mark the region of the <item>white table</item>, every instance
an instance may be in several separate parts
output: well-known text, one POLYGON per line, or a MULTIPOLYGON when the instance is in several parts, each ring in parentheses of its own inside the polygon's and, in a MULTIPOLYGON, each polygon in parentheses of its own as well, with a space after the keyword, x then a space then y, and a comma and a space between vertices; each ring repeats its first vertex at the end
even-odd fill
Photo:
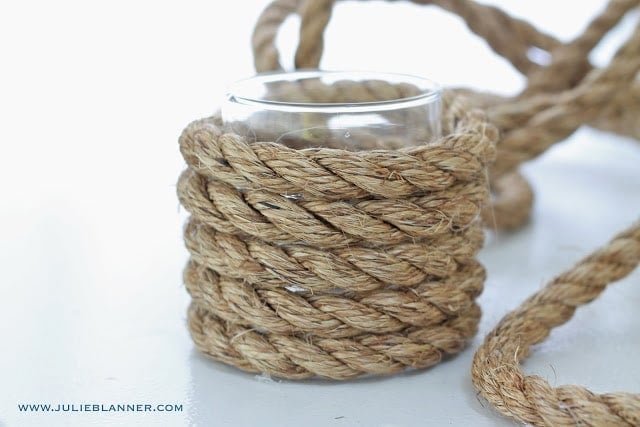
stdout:
MULTIPOLYGON (((481 257, 490 274, 480 301, 484 311, 480 333, 464 353, 430 370, 340 383, 322 381, 280 382, 241 372, 205 359, 194 350, 184 322, 188 298, 180 277, 187 256, 180 237, 185 214, 178 206, 174 184, 183 165, 177 146, 178 133, 189 121, 214 112, 226 83, 252 73, 248 44, 250 29, 265 0, 234 2, 196 1, 171 3, 116 1, 102 4, 64 0, 60 2, 13 2, 0 16, 0 38, 2 42, 0 160, 0 426, 148 425, 249 426, 339 426, 512 425, 479 401, 468 377, 471 358, 483 335, 510 309, 554 276, 637 219, 640 212, 640 143, 586 129, 524 168, 535 188, 537 198, 532 224, 512 235, 490 236, 481 257), (126 412, 22 413, 17 408, 22 403, 81 404, 180 404, 182 412, 126 412)), ((408 4, 340 4, 327 34, 325 68, 355 68, 423 74, 447 84, 465 84, 509 93, 521 86, 522 80, 501 60, 496 58, 454 18, 408 4), (397 44, 420 39, 420 50, 398 49, 397 44), (446 30, 450 40, 433 37, 446 30)), ((552 384, 579 383, 599 392, 621 390, 640 392, 638 307, 640 303, 640 272, 609 288, 599 300, 578 311, 573 321, 553 332, 525 364, 525 371, 545 376, 552 384)), ((573 36, 603 3, 599 0, 584 1, 579 11, 557 1, 513 2, 499 1, 515 13, 528 14, 537 24, 562 37, 573 36)), ((595 57, 602 62, 631 25, 629 21, 595 57)), ((290 53, 296 29, 293 21, 286 24, 280 45, 290 53)))

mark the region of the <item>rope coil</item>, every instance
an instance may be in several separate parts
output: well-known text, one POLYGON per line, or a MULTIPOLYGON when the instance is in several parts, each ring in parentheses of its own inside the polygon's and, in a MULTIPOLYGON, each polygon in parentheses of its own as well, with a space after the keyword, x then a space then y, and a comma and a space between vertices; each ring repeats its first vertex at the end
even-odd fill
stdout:
MULTIPOLYGON (((483 243, 482 222, 504 229, 516 229, 529 219, 534 193, 517 169, 520 164, 535 157, 585 124, 640 139, 640 24, 605 68, 592 67, 587 56, 605 35, 640 4, 640 0, 611 0, 576 39, 565 44, 496 8, 466 0, 411 0, 415 4, 435 5, 460 16, 477 36, 528 78, 524 91, 511 98, 459 89, 446 92, 442 126, 446 136, 429 145, 407 149, 351 152, 329 148, 297 149, 270 142, 251 143, 225 129, 217 117, 196 121, 187 127, 180 138, 180 148, 188 166, 178 182, 179 199, 191 214, 184 237, 191 256, 183 277, 193 300, 189 310, 189 327, 197 347, 208 356, 248 371, 295 379, 319 376, 342 380, 365 374, 390 374, 409 367, 427 367, 464 348, 465 340, 475 334, 481 311, 474 299, 481 293, 486 272, 475 258, 483 243), (531 46, 548 52, 552 61, 544 67, 527 57, 531 46)), ((626 276, 640 263, 640 223, 634 225, 546 286, 501 321, 476 352, 472 369, 473 385, 500 413, 534 425, 640 425, 640 395, 625 393, 595 394, 577 385, 553 388, 539 376, 525 376, 519 366, 533 344, 543 341, 553 328, 569 320, 577 307, 593 300, 610 283, 626 276)), ((318 68, 322 54, 324 34, 335 0, 273 0, 260 17, 252 37, 256 70, 263 72, 282 69, 274 39, 287 16, 295 13, 301 16, 300 40, 295 59, 296 68, 318 68)))
POLYGON ((271 142, 248 143, 245 138, 225 131, 217 117, 198 121, 186 128, 180 139, 180 148, 189 166, 178 182, 180 201, 192 215, 185 229, 185 241, 192 258, 185 272, 185 282, 193 300, 189 315, 190 328, 197 346, 206 354, 246 370, 287 378, 319 376, 342 380, 364 374, 389 374, 408 367, 428 367, 463 348, 466 339, 475 334, 480 315, 475 299, 483 288, 484 270, 475 257, 484 242, 479 215, 487 199, 486 166, 494 159, 497 133, 482 114, 468 108, 461 96, 446 94, 442 126, 451 133, 429 145, 393 150, 349 151, 325 148, 293 149, 271 142), (294 200, 285 194, 299 194, 294 200))

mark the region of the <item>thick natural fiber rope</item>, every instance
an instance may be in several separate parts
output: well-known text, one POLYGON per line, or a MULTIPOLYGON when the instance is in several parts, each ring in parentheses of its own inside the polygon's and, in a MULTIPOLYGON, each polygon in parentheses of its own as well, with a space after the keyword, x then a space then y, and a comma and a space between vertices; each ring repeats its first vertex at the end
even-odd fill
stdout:
MULTIPOLYGON (((305 1, 299 0, 276 0, 266 9, 257 22, 253 36, 254 58, 257 71, 263 72, 282 69, 274 43, 279 27, 285 18, 302 7, 299 48, 296 54, 296 68, 317 68, 322 52, 322 35, 330 16, 334 1, 330 0, 305 1)), ((508 59, 522 72, 526 73, 539 66, 527 58, 527 50, 534 46, 548 51, 558 44, 557 40, 537 30, 527 22, 509 16, 497 8, 464 0, 434 0, 432 1, 415 1, 416 3, 433 4, 460 15, 464 18, 472 31, 484 38, 495 52, 508 59)))
POLYGON ((587 425, 592 426, 640 426, 640 394, 620 393, 595 394, 582 387, 573 385, 553 387, 540 376, 525 376, 518 364, 528 356, 531 346, 544 340, 552 329, 570 320, 576 308, 595 299, 609 283, 619 280, 631 272, 640 263, 640 222, 618 235, 605 246, 582 260, 571 269, 555 278, 546 287, 529 298, 517 309, 506 315, 487 337, 475 355, 472 370, 473 383, 482 396, 503 414, 534 425, 561 426, 587 425))
MULTIPOLYGON (((409 0, 418 4, 437 5, 462 17, 473 32, 484 38, 495 52, 509 60, 516 68, 531 78, 523 95, 545 92, 556 92, 568 89, 580 82, 590 69, 587 55, 609 30, 616 25, 627 12, 639 4, 640 0, 613 0, 587 27, 583 34, 566 45, 534 28, 531 24, 508 15, 500 9, 466 0, 409 0), (527 57, 530 47, 537 47, 552 53, 553 61, 548 67, 541 67, 527 57)), ((265 11, 256 25, 252 39, 256 70, 263 72, 282 69, 275 44, 275 39, 279 26, 291 14, 299 12, 301 16, 300 42, 296 56, 296 68, 317 68, 322 54, 322 38, 331 13, 334 0, 303 1, 299 0, 275 0, 265 11)), ((640 82, 635 82, 631 89, 620 82, 626 89, 614 99, 610 100, 609 108, 600 109, 600 115, 588 122, 604 128, 635 137, 639 137, 633 108, 629 109, 625 107, 637 107, 640 99, 640 82)), ((538 112, 535 106, 531 108, 533 115, 538 112)), ((510 110, 508 103, 504 109, 510 110)))
MULTIPOLYGON (((547 68, 524 66, 532 75, 529 86, 522 95, 556 90, 549 96, 503 103, 497 111, 490 111, 490 118, 504 131, 518 130, 501 140, 499 157, 494 168, 496 175, 511 170, 521 163, 543 152, 552 144, 566 138, 581 125, 590 121, 619 93, 628 92, 629 83, 634 81, 638 71, 640 29, 636 31, 606 69, 584 79, 589 52, 606 33, 631 9, 640 4, 640 0, 615 0, 589 25, 584 33, 574 41, 566 45, 558 44, 535 30, 530 24, 509 17, 497 8, 459 0, 413 0, 422 4, 436 4, 461 16, 474 31, 488 40, 495 51, 515 64, 520 63, 518 52, 525 52, 531 46, 544 46, 553 50, 553 63, 547 68), (558 98, 557 90, 573 89, 558 98), (569 85, 576 80, 580 84, 574 87, 569 85)), ((304 69, 318 67, 323 45, 315 40, 320 40, 330 14, 332 1, 308 1, 301 4, 302 19, 299 48, 296 54, 297 64, 304 69)), ((256 44, 254 48, 256 57, 261 57, 264 45, 256 44)), ((261 34, 263 30, 257 25, 256 33, 261 34)))
MULTIPOLYGON (((540 32, 526 22, 510 17, 499 9, 465 0, 411 0, 420 4, 434 4, 460 15, 474 32, 486 39, 495 51, 509 60, 521 71, 532 74, 532 87, 513 100, 479 94, 473 96, 475 103, 485 107, 492 122, 497 124, 503 133, 498 158, 492 169, 493 190, 495 194, 494 209, 486 211, 485 221, 502 229, 513 229, 522 225, 529 217, 533 199, 533 194, 528 184, 515 170, 519 164, 540 154, 555 143, 565 139, 584 123, 594 124, 601 128, 640 138, 640 125, 636 113, 640 107, 640 83, 634 82, 630 91, 628 83, 634 80, 638 70, 638 41, 640 34, 639 28, 605 70, 594 70, 585 77, 590 68, 587 55, 597 41, 622 18, 626 12, 639 4, 640 0, 613 0, 588 26, 583 35, 566 45, 540 32), (549 67, 540 67, 525 56, 532 45, 552 52, 553 61, 549 67), (565 66, 567 57, 576 58, 571 67, 565 66), (550 88, 566 90, 559 93, 545 93, 550 88), (573 82, 578 82, 578 86, 568 87, 573 82)), ((255 64, 258 71, 281 70, 277 50, 274 43, 279 25, 292 13, 301 13, 300 43, 296 56, 296 66, 305 68, 318 66, 322 51, 322 35, 329 20, 334 0, 275 0, 265 11, 258 21, 253 36, 255 64)))
POLYGON ((520 95, 520 99, 535 93, 543 92, 552 93, 568 89, 577 85, 591 68, 588 62, 588 55, 610 30, 615 27, 628 12, 640 4, 640 0, 614 0, 609 2, 604 10, 594 18, 580 35, 572 41, 566 44, 556 43, 554 47, 549 50, 553 52, 550 65, 543 67, 539 67, 527 74, 528 78, 527 85, 524 91, 520 95))
MULTIPOLYGON (((503 133, 494 174, 500 176, 569 135, 582 124, 594 123, 599 127, 635 137, 640 137, 637 116, 640 111, 640 90, 636 78, 640 64, 640 29, 636 29, 629 41, 620 49, 610 65, 604 70, 591 70, 587 55, 605 34, 630 10, 638 5, 638 1, 613 0, 590 24, 582 35, 566 45, 547 39, 547 50, 552 51, 552 63, 547 67, 538 67, 528 62, 524 53, 531 44, 513 36, 515 32, 509 25, 501 33, 511 36, 507 45, 513 49, 498 48, 495 38, 489 41, 494 50, 509 59, 520 70, 529 75, 528 85, 521 95, 512 101, 503 98, 481 95, 476 102, 487 109, 493 122, 498 124, 503 133)), ((577 306, 593 300, 608 283, 622 278, 636 266, 640 259, 640 225, 636 225, 615 238, 604 248, 588 257, 571 270, 560 276, 504 319, 488 337, 476 354, 472 372, 474 383, 482 395, 502 413, 536 425, 640 425, 640 396, 621 393, 596 395, 579 386, 564 386, 555 389, 539 377, 525 377, 517 365, 527 354, 531 345, 543 340, 552 328, 567 321, 577 306)), ((316 43, 316 52, 305 46, 313 45, 313 39, 320 39, 328 18, 317 20, 321 25, 304 25, 323 13, 329 15, 331 8, 316 6, 333 2, 309 2, 302 10, 301 42, 296 65, 318 66, 322 45, 316 43), (309 63, 303 61, 304 52, 308 52, 309 63)), ((498 17, 483 6, 474 7, 467 1, 434 2, 461 15, 475 32, 485 36, 476 23, 490 21, 477 18, 478 9, 498 17)), ((501 190, 518 194, 518 188, 505 184, 501 190)), ((511 24, 518 25, 514 19, 507 19, 511 24)), ((511 212, 511 205, 504 208, 511 212)))
MULTIPOLYGON (((181 137, 181 148, 190 167, 179 180, 179 195, 192 216, 185 237, 193 258, 185 271, 185 282, 194 300, 190 310, 190 327, 197 346, 212 357, 247 369, 295 379, 318 375, 341 379, 368 373, 391 373, 408 366, 421 367, 436 363, 442 355, 457 352, 476 327, 480 310, 473 300, 481 292, 484 273, 473 257, 483 242, 476 222, 466 223, 483 204, 467 194, 480 195, 481 178, 477 175, 441 167, 454 159, 432 163, 424 156, 419 159, 426 172, 419 179, 405 180, 385 188, 373 182, 358 181, 370 162, 380 162, 380 157, 341 152, 349 160, 332 170, 328 150, 283 150, 270 157, 272 146, 247 147, 237 137, 223 134, 216 118, 194 123, 181 137), (381 209, 397 221, 375 216, 382 207, 358 203, 342 206, 340 199, 372 196, 386 200, 381 209), (449 193, 451 211, 430 211, 428 194, 449 193), (364 219, 363 228, 332 215, 335 208, 364 219), (309 199, 293 204, 276 195, 302 191, 309 199), (395 207, 410 199, 410 228, 395 207), (464 200, 470 201, 467 220, 453 215, 464 200), (426 253, 412 252, 410 238, 419 239, 426 253), (393 245, 383 256, 371 248, 386 243, 393 245), (427 230, 416 219, 435 215, 427 230), (305 181, 294 171, 312 171, 305 181), (384 284, 393 277, 398 283, 391 288, 384 284), (268 185, 274 193, 266 197, 262 190, 268 185), (286 287, 296 286, 303 291, 292 293, 286 287), (338 171, 349 164, 347 176, 338 171), (310 335, 295 335, 303 329, 310 335)), ((640 0, 612 0, 578 38, 566 45, 493 7, 466 0, 412 0, 420 4, 434 4, 461 16, 472 30, 528 77, 526 89, 513 99, 465 91, 502 131, 497 160, 492 169, 492 209, 484 206, 485 221, 509 229, 526 221, 533 198, 528 184, 513 170, 585 124, 639 138, 640 90, 640 26, 604 70, 590 66, 587 54, 640 0), (547 67, 532 62, 526 54, 533 45, 551 53, 553 59, 547 67)), ((569 320, 576 307, 595 299, 607 284, 625 276, 640 262, 640 225, 635 225, 552 282, 501 321, 475 355, 472 376, 478 391, 501 413, 535 425, 640 425, 640 395, 620 393, 596 395, 579 386, 552 387, 540 377, 524 375, 518 365, 532 345, 545 339, 551 329, 569 320)), ((281 69, 274 43, 278 28, 289 14, 300 13, 302 21, 296 67, 317 67, 322 54, 322 36, 335 2, 328 0, 275 0, 260 17, 253 38, 257 71, 281 69)), ((478 164, 481 169, 492 156, 487 144, 478 164)), ((460 156, 470 147, 460 144, 460 156)), ((403 153, 401 162, 412 160, 403 153)))
POLYGON ((189 166, 179 180, 178 191, 181 202, 192 215, 185 231, 185 240, 192 259, 185 272, 185 282, 193 300, 189 314, 190 330, 199 349, 214 358, 247 370, 288 378, 327 377, 341 380, 364 374, 387 374, 409 367, 426 367, 438 362, 445 355, 456 353, 476 331, 480 312, 475 300, 482 290, 485 269, 474 259, 484 240, 478 215, 487 199, 486 166, 495 156, 497 133, 482 114, 471 111, 459 96, 444 95, 443 127, 447 136, 428 145, 396 150, 349 151, 321 148, 296 150, 270 142, 248 142, 242 137, 226 132, 217 117, 192 123, 180 137, 181 150, 189 166), (283 195, 299 194, 296 200, 283 195))

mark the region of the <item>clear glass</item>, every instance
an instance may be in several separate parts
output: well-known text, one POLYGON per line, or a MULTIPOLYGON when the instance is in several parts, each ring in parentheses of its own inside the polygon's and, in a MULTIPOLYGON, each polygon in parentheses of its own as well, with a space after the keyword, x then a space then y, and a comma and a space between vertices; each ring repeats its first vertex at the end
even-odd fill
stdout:
POLYGON ((243 135, 251 142, 260 141, 275 141, 296 149, 316 147, 340 148, 353 151, 376 149, 395 149, 423 144, 432 141, 440 136, 441 89, 439 85, 427 79, 401 74, 362 72, 335 72, 311 70, 286 73, 262 74, 236 83, 230 87, 221 111, 224 125, 233 132, 243 135))

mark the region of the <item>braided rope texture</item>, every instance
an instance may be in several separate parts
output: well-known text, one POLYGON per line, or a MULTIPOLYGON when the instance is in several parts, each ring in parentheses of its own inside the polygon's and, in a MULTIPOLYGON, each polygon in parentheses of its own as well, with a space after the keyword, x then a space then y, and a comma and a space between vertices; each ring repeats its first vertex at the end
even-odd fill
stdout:
POLYGON ((213 358, 245 370, 296 379, 318 376, 342 380, 365 374, 391 374, 408 367, 425 368, 463 349, 467 338, 474 336, 481 312, 474 299, 481 293, 485 274, 475 257, 483 243, 481 212, 488 197, 486 165, 494 159, 497 131, 481 113, 469 109, 460 98, 447 95, 442 126, 450 133, 431 144, 397 150, 349 151, 325 148, 294 149, 271 142, 248 143, 243 137, 227 132, 216 117, 193 122, 180 137, 180 149, 189 166, 178 182, 178 198, 191 215, 185 230, 185 241, 191 257, 183 278, 193 299, 189 314, 189 328, 198 349, 213 358))

